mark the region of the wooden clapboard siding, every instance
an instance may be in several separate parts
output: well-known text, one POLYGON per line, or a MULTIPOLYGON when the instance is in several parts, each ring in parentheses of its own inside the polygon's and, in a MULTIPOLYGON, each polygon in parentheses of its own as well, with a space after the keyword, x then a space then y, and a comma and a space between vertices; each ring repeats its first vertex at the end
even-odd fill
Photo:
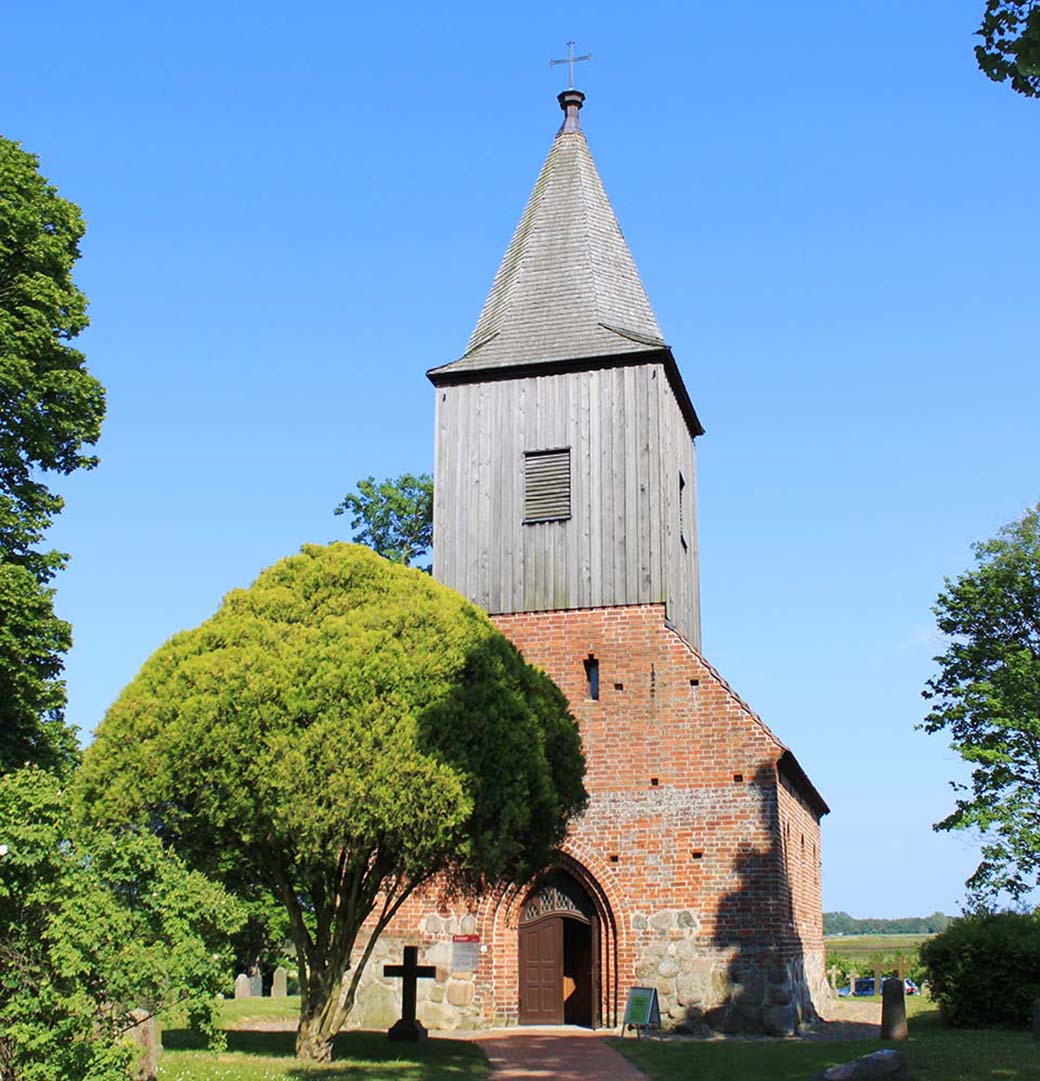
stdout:
POLYGON ((661 363, 648 363, 444 385, 437 388, 434 574, 492 613, 518 612, 664 602, 670 619, 691 643, 699 645, 694 447, 690 431, 661 363), (566 519, 524 524, 524 457, 526 453, 570 447, 571 515, 566 519), (679 472, 685 477, 684 505, 688 551, 679 543, 679 472))

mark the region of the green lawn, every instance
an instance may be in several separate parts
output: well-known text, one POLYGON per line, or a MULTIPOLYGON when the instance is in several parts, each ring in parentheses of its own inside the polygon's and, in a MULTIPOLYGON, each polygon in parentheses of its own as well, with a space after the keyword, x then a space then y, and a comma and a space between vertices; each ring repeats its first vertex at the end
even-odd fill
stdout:
POLYGON ((913 1081, 1040 1081, 1040 1047, 1027 1032, 943 1029, 934 1010, 911 1018, 911 1040, 901 1044, 885 1044, 875 1041, 808 1043, 755 1040, 707 1042, 614 1041, 614 1045, 654 1081, 735 1081, 804 1081, 828 1067, 889 1045, 905 1054, 913 1081))
POLYGON ((334 1062, 329 1066, 301 1067, 294 1058, 295 1031, 248 1030, 242 1026, 297 1019, 299 998, 228 1000, 221 1005, 221 1019, 227 1030, 227 1050, 214 1054, 203 1047, 198 1039, 185 1030, 169 1029, 163 1032, 164 1054, 160 1060, 159 1081, 298 1081, 303 1078, 324 1081, 486 1081, 489 1072, 486 1057, 473 1043, 436 1039, 417 1045, 390 1044, 384 1033, 354 1032, 341 1034, 335 1043, 334 1062))
POLYGON ((233 1029, 274 1020, 296 1022, 299 1016, 300 1004, 299 996, 279 998, 261 998, 227 999, 220 1003, 220 1015, 222 1027, 233 1029))
POLYGON ((901 952, 905 954, 915 953, 920 945, 934 936, 930 934, 899 934, 887 935, 850 935, 826 936, 824 941, 827 956, 837 955, 852 956, 896 953, 901 952))

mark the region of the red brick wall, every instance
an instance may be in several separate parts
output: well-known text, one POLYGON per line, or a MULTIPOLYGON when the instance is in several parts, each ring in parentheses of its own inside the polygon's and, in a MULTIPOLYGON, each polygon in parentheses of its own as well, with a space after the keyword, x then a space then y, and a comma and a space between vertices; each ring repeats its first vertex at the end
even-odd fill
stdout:
MULTIPOLYGON (((565 850, 575 874, 598 892, 607 923, 604 960, 605 1020, 609 1022, 632 984, 657 985, 664 1012, 672 1025, 706 1020, 719 1027, 757 1028, 768 1015, 783 1029, 792 1014, 812 1013, 810 996, 820 992, 823 971, 818 822, 801 795, 778 779, 776 764, 785 748, 721 678, 666 622, 663 604, 496 616, 494 622, 531 662, 544 669, 564 691, 581 728, 587 763, 588 811, 573 826, 565 850), (599 662, 599 701, 589 699, 583 660, 591 655, 599 662)), ((525 888, 475 903, 471 919, 488 949, 467 993, 455 986, 454 999, 468 999, 463 1014, 429 1003, 435 1023, 517 1020, 516 917, 525 888)), ((415 899, 395 922, 394 933, 434 948, 462 924, 462 910, 438 917, 430 900, 415 899)))

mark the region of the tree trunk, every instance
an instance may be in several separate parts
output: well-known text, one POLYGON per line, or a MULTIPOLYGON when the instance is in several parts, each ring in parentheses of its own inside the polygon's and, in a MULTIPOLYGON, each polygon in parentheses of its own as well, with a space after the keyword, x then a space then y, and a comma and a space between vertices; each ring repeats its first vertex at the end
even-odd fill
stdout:
POLYGON ((296 1039, 296 1055, 299 1060, 317 1063, 329 1063, 332 1058, 332 1050, 335 1033, 327 1033, 322 1031, 321 1018, 320 1014, 306 1019, 301 1018, 296 1039))
POLYGON ((302 1061, 325 1063, 331 1062, 334 1040, 349 1011, 342 1008, 345 991, 342 972, 331 972, 327 970, 316 972, 312 970, 301 990, 301 1010, 296 1042, 296 1056, 302 1061))

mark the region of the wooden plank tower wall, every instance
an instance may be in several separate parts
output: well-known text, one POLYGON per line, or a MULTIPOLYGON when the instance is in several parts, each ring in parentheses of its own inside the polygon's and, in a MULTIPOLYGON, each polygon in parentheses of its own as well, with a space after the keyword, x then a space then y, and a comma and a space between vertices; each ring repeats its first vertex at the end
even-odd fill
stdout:
POLYGON ((701 648, 694 441, 703 431, 670 348, 666 345, 580 128, 583 93, 570 89, 559 96, 564 118, 462 358, 428 372, 436 393, 434 575, 491 613, 499 628, 564 690, 582 729, 590 804, 553 866, 537 880, 463 906, 417 897, 380 943, 360 995, 355 1023, 380 1024, 394 1012, 393 990, 380 983, 381 960, 406 942, 420 944, 439 976, 420 992, 420 1018, 431 1027, 450 1028, 512 1023, 617 1025, 629 986, 656 986, 666 1024, 694 1031, 704 1027, 792 1033, 824 994, 819 825, 826 806, 789 751, 704 659, 701 648), (461 962, 455 939, 477 935, 479 962, 461 962))

